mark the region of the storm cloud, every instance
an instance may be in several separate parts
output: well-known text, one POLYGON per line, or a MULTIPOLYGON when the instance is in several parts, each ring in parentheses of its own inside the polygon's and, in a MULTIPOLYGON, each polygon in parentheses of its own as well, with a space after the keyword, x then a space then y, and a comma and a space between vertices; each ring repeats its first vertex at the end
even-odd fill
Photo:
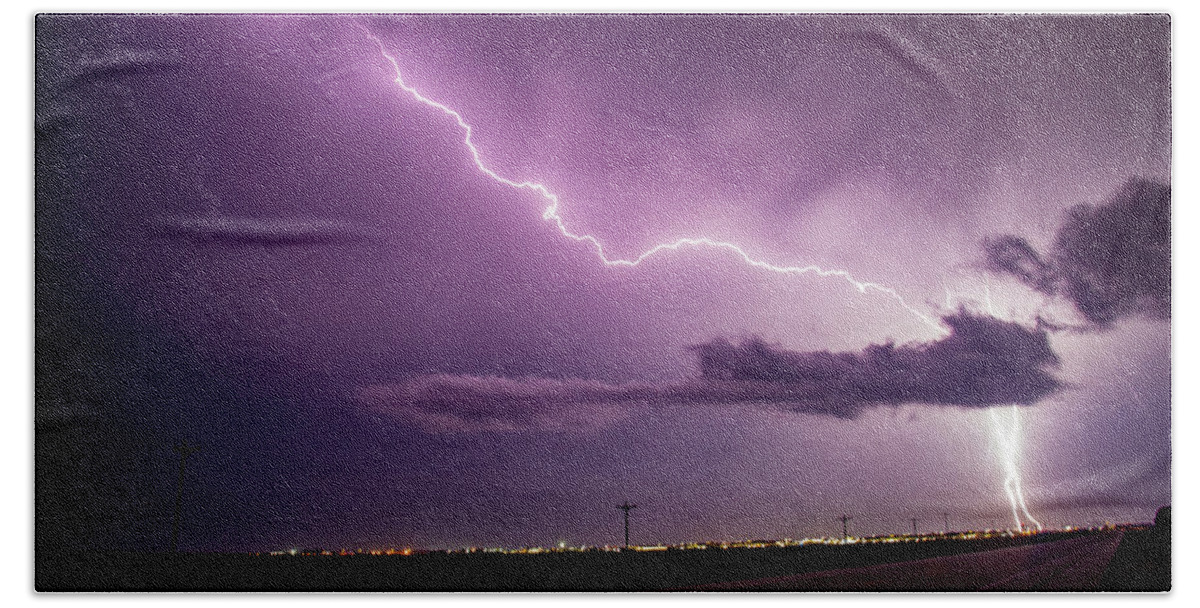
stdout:
POLYGON ((1138 314, 1157 319, 1170 319, 1171 291, 1170 247, 1170 185, 1135 178, 1126 184, 1109 203, 1100 206, 1080 205, 1071 209, 1059 229, 1049 253, 1043 256, 1022 237, 1010 235, 989 238, 984 244, 987 269, 998 273, 1011 275, 1039 292, 1067 297, 1090 324, 1103 328, 1121 318, 1138 314))
POLYGON ((1051 372, 1059 363, 1044 331, 960 310, 941 319, 952 331, 942 340, 914 345, 871 345, 860 352, 790 351, 753 338, 738 345, 722 338, 693 347, 702 376, 684 382, 611 384, 594 380, 431 375, 400 384, 369 387, 358 392, 359 401, 437 432, 475 431, 591 429, 625 417, 621 406, 644 405, 774 404, 796 412, 854 418, 870 406, 917 403, 971 407, 986 407, 1001 404, 1032 404, 1063 387, 1051 372))
POLYGON ((352 244, 368 240, 372 237, 367 231, 344 222, 323 220, 267 220, 248 218, 173 218, 161 218, 152 224, 154 232, 160 236, 206 243, 220 243, 237 245, 289 246, 323 244, 352 244))
MULTIPOLYGON (((900 522, 865 515, 955 509, 966 527, 995 527, 990 514, 1007 506, 986 412, 963 405, 885 407, 888 399, 962 400, 934 380, 955 377, 932 362, 940 335, 920 320, 979 297, 980 235, 1024 236, 1047 265, 1060 217, 1075 202, 1104 203, 1128 175, 1171 183, 1171 17, 1167 15, 595 15, 41 15, 36 20, 35 325, 38 556, 101 551, 167 552, 181 439, 206 447, 188 466, 182 547, 187 551, 256 552, 296 546, 531 547, 559 538, 591 545, 612 544, 620 499, 673 507, 646 509, 636 534, 659 541, 828 535, 832 510, 857 509, 861 535, 892 533, 900 522), (635 267, 611 267, 541 217, 548 200, 481 172, 458 121, 398 87, 396 67, 407 85, 462 116, 482 163, 506 179, 541 183, 558 197, 562 228, 599 239, 609 259, 633 259, 656 244, 699 235, 735 244, 763 263, 836 269, 891 289, 905 301, 816 272, 787 276, 747 264, 732 250, 690 247, 654 256, 635 267), (724 381, 759 352, 814 363, 850 358, 857 376, 724 381), (907 389, 868 367, 867 344, 930 364, 907 389), (705 378, 699 362, 703 353, 728 357, 705 378)), ((1117 322, 1102 335, 1048 331, 1064 389, 1022 410, 1022 474, 1039 520, 1049 526, 1087 522, 1045 511, 1063 483, 1171 448, 1171 325, 1117 322)), ((1169 474, 1136 486, 1140 509, 1104 510, 1114 521, 1145 521, 1172 494, 1169 474)), ((992 281, 997 315, 1025 315, 1041 295, 1008 278, 992 281)), ((998 370, 990 398, 1016 394, 998 370)), ((1061 489, 1066 496, 1103 491, 1088 483, 1061 489)))
POLYGON ((722 339, 696 347, 705 379, 742 382, 753 381, 804 386, 810 398, 847 404, 851 409, 873 404, 925 403, 978 407, 1011 403, 1031 404, 1059 389, 1061 385, 1049 371, 1060 362, 1051 348, 1045 331, 960 310, 941 319, 952 331, 946 338, 929 343, 898 346, 892 344, 872 345, 857 353, 795 352, 776 348, 754 339, 738 347, 722 339))

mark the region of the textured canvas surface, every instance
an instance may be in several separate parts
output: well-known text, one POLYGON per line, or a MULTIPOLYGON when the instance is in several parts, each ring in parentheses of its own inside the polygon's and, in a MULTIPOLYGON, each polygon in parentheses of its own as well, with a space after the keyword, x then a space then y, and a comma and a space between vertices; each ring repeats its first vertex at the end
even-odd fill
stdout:
POLYGON ((39 590, 568 590, 1165 590, 1169 584, 1171 473, 1171 20, 1165 15, 40 15, 36 20, 36 579, 39 590))

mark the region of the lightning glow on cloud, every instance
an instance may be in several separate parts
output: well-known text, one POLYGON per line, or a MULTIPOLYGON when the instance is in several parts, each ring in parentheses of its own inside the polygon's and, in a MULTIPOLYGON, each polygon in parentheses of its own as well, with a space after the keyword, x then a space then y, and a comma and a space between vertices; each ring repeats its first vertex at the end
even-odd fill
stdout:
MULTIPOLYGON (((949 330, 945 326, 908 303, 894 288, 876 283, 858 280, 847 271, 838 269, 827 269, 814 265, 780 265, 757 259, 736 244, 717 240, 705 236, 682 238, 654 246, 632 259, 609 258, 603 244, 596 236, 573 233, 559 213, 560 200, 546 185, 533 181, 518 181, 502 176, 485 164, 481 153, 472 140, 473 128, 458 111, 425 96, 405 81, 398 62, 381 40, 364 27, 367 36, 376 43, 382 56, 388 61, 394 72, 394 82, 413 99, 454 119, 463 134, 463 142, 479 171, 495 181, 516 189, 533 191, 543 198, 547 205, 542 214, 543 219, 554 224, 563 236, 578 242, 586 242, 592 247, 603 264, 610 267, 635 267, 655 255, 688 247, 702 247, 726 250, 738 256, 749 266, 785 275, 813 274, 817 276, 841 278, 863 294, 871 291, 887 296, 941 335, 949 335, 949 330)), ((1029 512, 1024 496, 1018 464, 1020 445, 1020 409, 1014 405, 1007 425, 995 409, 989 410, 1000 451, 1001 461, 1006 473, 1005 488, 1018 529, 1024 529, 1021 513, 1040 530, 1042 526, 1029 512)), ((990 291, 986 291, 986 306, 994 316, 990 291)))
POLYGON ((394 82, 415 100, 454 119, 463 134, 463 141, 479 171, 496 181, 516 189, 529 190, 537 193, 548 203, 542 214, 543 219, 554 224, 563 236, 578 242, 585 242, 593 247, 602 263, 610 267, 636 267, 644 261, 660 253, 679 250, 688 247, 702 247, 727 250, 738 256, 749 266, 785 275, 813 274, 822 277, 837 277, 846 281, 862 294, 873 291, 888 297, 942 335, 949 334, 948 330, 936 320, 910 305, 894 288, 876 283, 857 280, 847 270, 827 269, 814 265, 797 266, 779 265, 756 259, 736 244, 717 240, 705 236, 681 238, 654 246, 632 259, 609 258, 602 243, 596 236, 573 233, 559 213, 559 198, 544 185, 533 181, 518 181, 502 176, 484 163, 481 153, 472 140, 473 128, 459 112, 422 94, 415 88, 406 83, 398 62, 387 50, 383 42, 363 26, 364 31, 378 46, 381 54, 391 65, 395 75, 394 82))

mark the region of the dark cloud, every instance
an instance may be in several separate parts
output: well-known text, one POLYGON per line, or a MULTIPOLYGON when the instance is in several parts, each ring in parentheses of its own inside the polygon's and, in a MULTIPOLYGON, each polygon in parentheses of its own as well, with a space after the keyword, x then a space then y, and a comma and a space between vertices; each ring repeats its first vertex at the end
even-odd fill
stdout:
POLYGON ((1170 318, 1171 290, 1170 249, 1170 186, 1136 178, 1127 183, 1109 203, 1100 206, 1078 205, 1068 212, 1048 255, 1042 256, 1023 238, 1010 235, 991 238, 984 242, 986 266, 994 272, 1013 275, 1027 285, 1046 294, 1066 296, 1090 323, 1103 327, 1123 317, 1139 314, 1158 319, 1170 318))
POLYGON ((438 432, 462 431, 596 428, 623 417, 629 405, 743 404, 760 403, 780 405, 792 411, 853 418, 870 406, 920 403, 975 407, 1014 403, 1031 404, 1061 388, 1059 381, 1047 370, 1059 364, 1044 331, 962 311, 942 318, 951 329, 950 335, 936 342, 912 345, 872 345, 858 353, 791 352, 752 338, 739 346, 721 338, 695 347, 702 376, 685 382, 612 384, 591 380, 525 379, 445 375, 426 376, 403 384, 370 387, 359 392, 358 400, 438 432))
POLYGON ((626 410, 621 403, 655 398, 661 388, 650 384, 615 385, 578 379, 559 380, 538 378, 512 379, 503 377, 436 374, 421 377, 402 384, 372 386, 358 391, 357 398, 361 402, 433 432, 517 431, 525 430, 586 431, 601 427, 625 417, 626 410))
POLYGON ((1053 293, 1057 279, 1053 269, 1024 238, 1010 235, 987 238, 983 244, 988 268, 995 272, 1011 274, 1024 283, 1042 292, 1053 293))
POLYGON ((201 242, 220 243, 239 245, 264 245, 273 246, 327 244, 350 244, 365 241, 372 237, 367 231, 343 222, 319 220, 298 220, 235 218, 175 218, 161 218, 152 225, 158 235, 201 242))
POLYGON ((1059 389, 1061 385, 1047 370, 1058 365, 1058 358, 1050 347, 1045 331, 961 311, 941 319, 951 330, 950 335, 932 343, 898 346, 893 344, 871 345, 859 353, 797 352, 778 349, 754 339, 738 347, 722 339, 696 347, 704 378, 731 381, 760 381, 804 387, 807 398, 846 404, 848 415, 869 404, 927 403, 977 407, 1009 403, 1033 403, 1059 389))

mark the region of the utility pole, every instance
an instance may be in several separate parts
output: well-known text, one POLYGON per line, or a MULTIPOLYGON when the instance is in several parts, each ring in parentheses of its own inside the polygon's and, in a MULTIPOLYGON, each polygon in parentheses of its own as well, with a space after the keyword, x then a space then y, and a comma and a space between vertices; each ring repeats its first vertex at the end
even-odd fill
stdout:
POLYGON ((950 527, 948 521, 948 513, 943 513, 944 521, 944 533, 948 534, 950 531, 950 527))
POLYGON ((627 500, 622 505, 618 505, 616 508, 624 511, 624 547, 629 548, 629 511, 637 507, 637 505, 630 504, 627 500))
POLYGON ((175 502, 174 519, 171 545, 173 552, 179 552, 179 539, 181 526, 182 506, 183 487, 186 463, 188 456, 200 450, 199 446, 189 446, 185 440, 173 447, 180 456, 176 498, 175 502))
POLYGON ((839 518, 841 520, 843 527, 843 542, 848 541, 849 537, 848 534, 847 521, 854 519, 844 514, 839 518))
POLYGON ((913 518, 911 519, 912 525, 912 532, 913 536, 917 536, 918 534, 918 520, 917 518, 913 518))

